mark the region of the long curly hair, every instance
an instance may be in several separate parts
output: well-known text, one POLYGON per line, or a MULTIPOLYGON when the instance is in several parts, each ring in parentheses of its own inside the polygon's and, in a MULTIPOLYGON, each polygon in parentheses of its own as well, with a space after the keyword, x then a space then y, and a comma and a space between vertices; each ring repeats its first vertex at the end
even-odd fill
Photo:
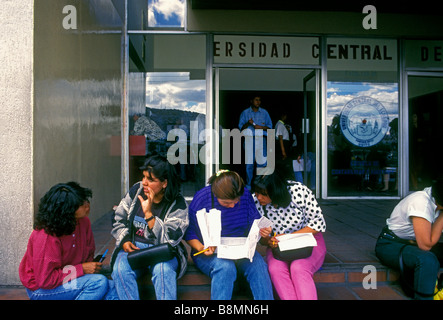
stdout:
POLYGON ((39 204, 38 211, 35 218, 34 225, 34 230, 44 230, 47 234, 59 237, 64 235, 68 235, 74 232, 77 222, 75 216, 76 210, 92 197, 92 192, 90 189, 81 187, 77 182, 71 182, 65 183, 60 183, 53 186, 41 199, 39 204))

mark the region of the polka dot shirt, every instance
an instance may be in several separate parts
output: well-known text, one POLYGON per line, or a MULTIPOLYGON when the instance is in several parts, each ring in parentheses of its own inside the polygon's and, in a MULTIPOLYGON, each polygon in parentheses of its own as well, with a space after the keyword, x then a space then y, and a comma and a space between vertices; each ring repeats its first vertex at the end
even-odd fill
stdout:
POLYGON ((308 227, 319 232, 324 232, 326 229, 326 224, 320 207, 312 191, 307 187, 301 183, 292 181, 288 181, 288 189, 291 195, 291 202, 288 207, 284 208, 280 207, 274 207, 273 203, 263 206, 261 206, 254 193, 254 201, 260 214, 265 216, 273 222, 273 231, 279 234, 288 234, 299 230, 305 227, 308 227))

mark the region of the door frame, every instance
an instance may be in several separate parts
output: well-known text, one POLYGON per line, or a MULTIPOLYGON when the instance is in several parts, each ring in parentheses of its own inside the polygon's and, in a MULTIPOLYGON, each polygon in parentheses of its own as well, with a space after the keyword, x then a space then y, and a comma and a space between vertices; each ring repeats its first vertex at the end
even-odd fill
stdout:
POLYGON ((400 186, 401 198, 411 193, 410 189, 409 164, 409 125, 410 121, 409 116, 409 76, 422 77, 428 77, 443 78, 443 72, 439 71, 434 72, 432 71, 406 71, 403 73, 402 86, 402 109, 400 113, 401 119, 401 130, 404 130, 399 134, 402 138, 400 152, 400 168, 403 168, 400 179, 400 186))
MULTIPOLYGON (((316 146, 315 148, 316 158, 315 162, 316 176, 316 187, 315 194, 317 198, 320 196, 321 166, 320 167, 321 151, 321 147, 322 143, 321 138, 321 117, 320 119, 321 111, 320 107, 321 105, 321 78, 320 80, 321 70, 320 66, 310 66, 298 67, 275 65, 212 65, 212 84, 213 82, 212 93, 213 98, 211 112, 214 121, 209 120, 214 130, 219 134, 220 93, 220 70, 227 69, 234 69, 283 70, 290 70, 311 71, 308 75, 303 78, 303 91, 306 91, 306 85, 308 81, 315 77, 315 109, 316 119, 314 119, 315 127, 316 146)), ((219 170, 219 151, 220 153, 219 143, 211 142, 211 155, 209 156, 212 162, 206 162, 213 164, 210 166, 206 165, 206 173, 208 177, 219 170)), ((304 113, 303 122, 306 118, 307 110, 307 98, 304 93, 304 113)), ((303 136, 305 150, 307 147, 307 132, 303 136)), ((307 173, 305 168, 305 178, 307 173)))

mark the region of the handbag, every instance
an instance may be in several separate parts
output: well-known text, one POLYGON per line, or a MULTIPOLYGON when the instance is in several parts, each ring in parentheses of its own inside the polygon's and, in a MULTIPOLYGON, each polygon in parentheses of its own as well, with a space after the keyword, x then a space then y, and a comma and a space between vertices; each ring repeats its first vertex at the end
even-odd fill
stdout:
POLYGON ((128 254, 128 260, 129 264, 133 270, 149 267, 147 266, 153 266, 158 263, 168 261, 176 257, 177 249, 168 243, 163 243, 158 245, 153 246, 143 249, 133 251, 128 254))
POLYGON ((307 258, 311 256, 313 250, 313 246, 309 246, 301 248, 294 249, 281 251, 279 247, 277 246, 278 247, 272 249, 272 252, 275 259, 288 262, 299 259, 303 259, 307 258))

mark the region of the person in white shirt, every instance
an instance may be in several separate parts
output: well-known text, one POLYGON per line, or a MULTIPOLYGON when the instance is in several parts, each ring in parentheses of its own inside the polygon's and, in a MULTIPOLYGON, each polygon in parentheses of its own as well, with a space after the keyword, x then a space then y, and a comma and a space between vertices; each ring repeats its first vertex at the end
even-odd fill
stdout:
POLYGON ((387 220, 387 224, 383 229, 376 243, 375 251, 377 256, 383 264, 401 271, 404 282, 403 288, 407 294, 416 299, 433 299, 433 295, 439 270, 443 262, 443 244, 439 242, 443 229, 443 216, 440 212, 443 208, 443 180, 437 180, 429 187, 411 194, 406 197, 399 202, 387 220), (403 263, 404 270, 400 270, 403 263))
POLYGON ((278 121, 275 126, 276 146, 276 165, 281 173, 289 180, 293 180, 294 175, 292 170, 291 153, 291 146, 289 132, 286 125, 287 115, 286 111, 283 110, 280 115, 280 119, 278 121))

